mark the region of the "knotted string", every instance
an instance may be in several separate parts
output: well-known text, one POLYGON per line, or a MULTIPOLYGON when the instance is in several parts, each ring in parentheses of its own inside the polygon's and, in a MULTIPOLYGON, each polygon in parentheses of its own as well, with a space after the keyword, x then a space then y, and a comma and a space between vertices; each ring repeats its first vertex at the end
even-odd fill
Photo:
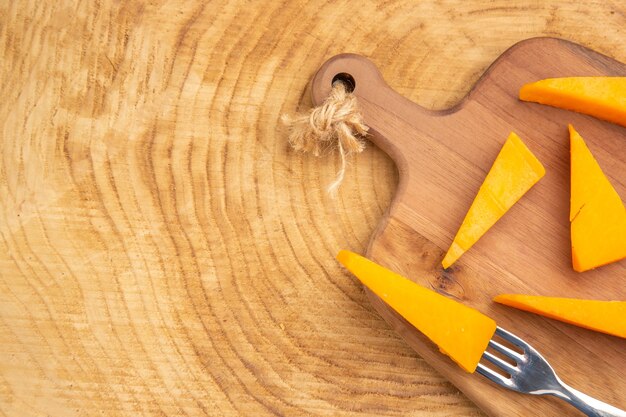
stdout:
POLYGON ((347 90, 346 86, 341 80, 334 83, 330 94, 320 106, 309 110, 306 114, 299 114, 293 117, 286 115, 281 116, 283 121, 290 128, 289 143, 294 150, 313 154, 319 157, 324 151, 337 149, 341 159, 341 165, 335 179, 328 187, 329 194, 335 195, 344 178, 347 164, 347 159, 350 154, 363 152, 365 145, 363 138, 367 135, 368 127, 364 124, 362 115, 359 110, 356 96, 347 90))

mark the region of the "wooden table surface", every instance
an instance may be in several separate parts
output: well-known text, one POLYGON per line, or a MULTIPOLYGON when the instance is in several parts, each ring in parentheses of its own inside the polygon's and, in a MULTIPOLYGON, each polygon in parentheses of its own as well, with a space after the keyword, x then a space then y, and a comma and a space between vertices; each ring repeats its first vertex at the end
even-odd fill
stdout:
POLYGON ((338 157, 314 158, 289 151, 279 115, 310 107, 308 82, 320 64, 335 53, 362 53, 377 64, 392 88, 428 108, 446 108, 459 100, 499 54, 519 40, 544 35, 568 38, 626 63, 626 6, 621 0, 580 2, 460 1, 387 2, 125 1, 80 2, 4 1, 0 6, 1 79, 0 136, 0 416, 136 416, 327 415, 478 416, 480 411, 405 345, 371 308, 361 287, 333 259, 341 247, 361 252, 394 193, 398 176, 389 158, 373 146, 352 160, 338 198, 330 199, 323 190, 338 169, 338 157))

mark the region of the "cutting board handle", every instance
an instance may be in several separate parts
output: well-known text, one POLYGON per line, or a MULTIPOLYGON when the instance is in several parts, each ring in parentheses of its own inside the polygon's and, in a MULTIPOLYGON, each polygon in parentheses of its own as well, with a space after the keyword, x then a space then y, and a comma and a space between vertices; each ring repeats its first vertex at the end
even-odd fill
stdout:
POLYGON ((415 144, 415 140, 419 140, 420 132, 426 132, 439 116, 446 113, 430 111, 412 102, 396 92, 388 86, 375 64, 365 57, 354 54, 340 54, 331 58, 322 65, 314 77, 311 84, 311 92, 313 104, 317 106, 321 104, 331 91, 333 81, 337 79, 349 80, 357 99, 366 124, 370 129, 369 139, 394 159, 400 171, 403 171, 405 152, 415 144), (399 129, 407 133, 400 136, 393 136, 399 129))

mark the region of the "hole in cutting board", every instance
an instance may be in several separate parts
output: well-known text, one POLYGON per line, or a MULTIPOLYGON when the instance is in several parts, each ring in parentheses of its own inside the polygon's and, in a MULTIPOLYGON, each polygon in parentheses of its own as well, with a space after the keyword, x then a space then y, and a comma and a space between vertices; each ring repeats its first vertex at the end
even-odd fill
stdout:
POLYGON ((342 82, 345 86, 347 91, 349 92, 353 92, 356 86, 356 83, 354 79, 350 74, 346 73, 339 73, 334 76, 332 80, 331 85, 333 85, 337 82, 342 82))

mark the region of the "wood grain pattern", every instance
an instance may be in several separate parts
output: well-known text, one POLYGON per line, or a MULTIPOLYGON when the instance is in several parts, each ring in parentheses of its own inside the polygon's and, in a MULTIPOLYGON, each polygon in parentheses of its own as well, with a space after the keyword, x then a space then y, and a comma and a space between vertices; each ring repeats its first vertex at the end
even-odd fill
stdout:
POLYGON ((333 178, 339 161, 333 157, 316 159, 288 152, 279 114, 311 106, 306 85, 324 60, 341 52, 355 52, 372 58, 394 90, 429 109, 448 108, 465 95, 491 62, 514 42, 541 34, 569 38, 624 62, 626 11, 622 1, 547 2, 495 1, 354 2, 132 1, 119 2, 11 1, 0 2, 0 81, 0 391, 0 415, 9 416, 393 415, 476 416, 482 413, 418 355, 372 310, 362 289, 332 259, 340 247, 362 252, 396 190, 398 178, 392 161, 373 145, 352 161, 338 200, 329 200, 323 189, 333 178))
MULTIPOLYGON (((485 312, 501 326, 512 331, 538 349, 570 384, 593 396, 626 409, 626 379, 623 375, 626 363, 623 353, 626 341, 497 305, 491 300, 500 293, 517 293, 606 300, 626 300, 626 262, 620 262, 581 274, 573 271, 570 250, 569 193, 570 161, 568 123, 573 124, 584 137, 619 194, 626 195, 626 184, 623 180, 626 172, 626 129, 585 115, 520 101, 517 96, 521 86, 534 80, 567 76, 626 76, 626 65, 573 43, 547 37, 525 40, 512 47, 496 60, 465 98, 454 108, 441 111, 429 111, 399 95, 387 85, 373 63, 360 55, 342 54, 329 59, 315 75, 312 85, 313 101, 319 104, 328 93, 335 74, 350 74, 355 82, 354 92, 371 133, 370 139, 393 158, 399 170, 399 186, 392 203, 373 235, 367 251, 370 257, 417 282, 485 312), (441 261, 479 187, 511 131, 517 132, 546 168, 546 176, 534 187, 475 245, 451 267, 444 271, 441 261)), ((521 399, 519 394, 501 388, 478 376, 469 375, 438 351, 437 347, 374 294, 369 294, 374 306, 417 352, 491 415, 561 415, 568 412, 566 404, 535 397, 521 399)))

